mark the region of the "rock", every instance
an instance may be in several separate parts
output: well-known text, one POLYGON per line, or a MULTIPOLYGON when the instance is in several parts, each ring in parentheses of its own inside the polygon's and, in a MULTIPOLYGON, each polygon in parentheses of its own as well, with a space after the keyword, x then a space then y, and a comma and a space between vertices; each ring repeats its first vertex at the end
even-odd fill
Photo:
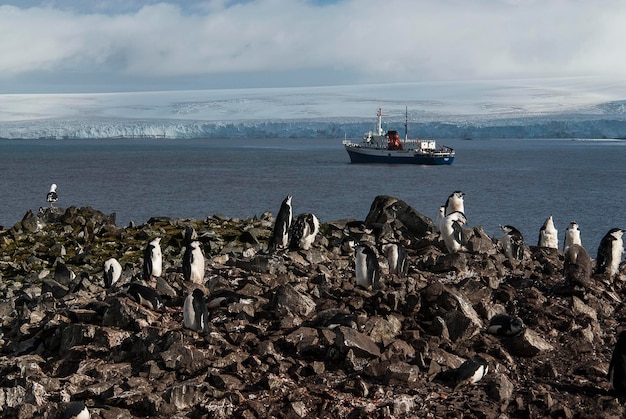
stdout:
POLYGON ((355 353, 356 356, 369 358, 373 357, 375 358, 381 355, 380 349, 370 337, 353 329, 343 326, 339 326, 336 331, 336 336, 335 345, 342 353, 346 353, 351 350, 355 353))

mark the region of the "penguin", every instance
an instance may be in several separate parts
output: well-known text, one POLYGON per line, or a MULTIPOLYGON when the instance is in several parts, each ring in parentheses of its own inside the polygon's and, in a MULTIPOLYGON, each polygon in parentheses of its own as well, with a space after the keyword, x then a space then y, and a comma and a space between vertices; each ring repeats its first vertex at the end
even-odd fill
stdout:
POLYGON ((608 273, 610 278, 612 278, 618 273, 623 251, 623 241, 622 237, 624 230, 617 228, 612 228, 603 238, 600 243, 597 253, 595 273, 599 274, 608 273))
POLYGON ((384 254, 387 259, 389 267, 389 274, 396 274, 400 277, 405 277, 408 270, 408 266, 407 253, 404 247, 401 243, 386 243, 381 246, 381 253, 384 254))
POLYGON ((269 250, 275 250, 281 248, 286 248, 289 244, 289 235, 293 216, 292 203, 291 205, 292 196, 288 195, 283 201, 276 218, 269 244, 269 250))
POLYGON ((483 358, 478 356, 473 358, 469 359, 464 362, 455 370, 456 374, 456 381, 455 390, 465 384, 474 384, 481 380, 488 372, 488 362, 483 358))
POLYGON ((195 240, 187 244, 183 257, 183 277, 185 281, 190 281, 194 283, 201 284, 204 282, 205 266, 205 260, 199 241, 195 240))
POLYGON ((540 230, 538 241, 538 247, 551 248, 558 249, 558 231, 555 227, 552 215, 550 215, 545 221, 540 230))
POLYGON ((61 419, 90 419, 90 415, 89 411, 87 407, 84 403, 80 402, 70 402, 66 407, 59 417, 61 419))
POLYGON ((208 333, 209 331, 209 315, 204 293, 198 287, 186 297, 183 306, 184 327, 193 330, 208 333))
POLYGON ((566 252, 567 248, 573 244, 577 244, 582 246, 581 238, 581 234, 578 223, 572 220, 566 229, 565 234, 563 251, 566 252))
POLYGON ((441 230, 441 225, 445 216, 445 211, 446 207, 444 206, 440 206, 439 209, 439 213, 438 213, 434 228, 435 232, 440 232, 441 230))
POLYGON ((500 226, 500 227, 503 233, 503 247, 505 255, 510 259, 516 259, 520 260, 523 259, 524 251, 524 240, 523 236, 520 231, 511 225, 500 226))
POLYGON ((608 377, 613 389, 619 398, 626 396, 626 331, 621 331, 618 336, 618 338, 614 348, 609 366, 608 377))
POLYGON ((313 214, 307 213, 298 215, 293 223, 291 230, 290 249, 295 250, 301 249, 304 250, 309 250, 311 247, 319 231, 319 219, 313 214))
POLYGON ((105 287, 110 288, 121 278, 122 271, 122 267, 118 261, 114 258, 109 258, 104 263, 104 270, 103 274, 105 287))
POLYGON ((441 225, 441 230, 440 234, 449 253, 456 253, 462 250, 465 250, 465 246, 467 243, 466 236, 462 226, 463 225, 468 223, 465 216, 462 212, 456 211, 447 215, 444 219, 441 225))
POLYGON ((130 283, 126 293, 138 303, 152 310, 156 310, 160 309, 163 305, 159 296, 157 292, 153 289, 135 282, 130 283))
POLYGON ((458 212, 465 213, 464 206, 464 198, 465 194, 461 191, 454 191, 447 199, 445 204, 444 217, 454 212, 458 212))
POLYGON ((570 284, 575 285, 586 286, 590 284, 590 278, 592 270, 591 259, 586 250, 580 244, 573 244, 566 247, 564 259, 564 266, 563 271, 565 279, 570 284))
POLYGON ((500 336, 516 336, 524 332, 525 326, 521 318, 504 313, 495 315, 491 318, 487 330, 488 333, 500 336))
POLYGON ((366 288, 373 287, 371 288, 377 287, 380 276, 380 269, 376 253, 370 246, 365 243, 358 243, 355 248, 355 263, 356 285, 366 288))
POLYGON ((250 296, 233 291, 225 289, 221 289, 211 293, 207 306, 211 309, 219 307, 226 307, 232 304, 242 304, 247 305, 254 304, 258 299, 250 296))
POLYGON ((50 207, 53 207, 55 202, 57 202, 58 198, 58 195, 56 191, 57 187, 57 185, 56 184, 52 184, 46 196, 46 200, 50 205, 50 207))
POLYGON ((160 245, 161 238, 158 237, 149 242, 144 252, 143 266, 142 271, 142 275, 145 280, 149 280, 153 277, 160 277, 162 273, 162 253, 160 245))

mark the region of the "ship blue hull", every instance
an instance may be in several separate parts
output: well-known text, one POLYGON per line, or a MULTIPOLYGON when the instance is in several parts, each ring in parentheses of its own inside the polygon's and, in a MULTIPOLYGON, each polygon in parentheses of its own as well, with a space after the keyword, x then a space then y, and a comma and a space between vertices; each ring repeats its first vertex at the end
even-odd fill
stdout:
POLYGON ((444 155, 417 155, 412 153, 384 152, 378 153, 376 154, 359 152, 358 148, 355 150, 354 148, 346 147, 351 163, 369 163, 392 164, 405 164, 428 165, 448 165, 452 164, 454 160, 454 156, 444 155))

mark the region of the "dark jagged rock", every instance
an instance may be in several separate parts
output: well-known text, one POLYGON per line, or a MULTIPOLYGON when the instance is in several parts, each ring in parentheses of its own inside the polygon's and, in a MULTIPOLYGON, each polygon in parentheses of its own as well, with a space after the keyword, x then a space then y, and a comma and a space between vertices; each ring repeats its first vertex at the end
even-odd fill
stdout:
POLYGON ((374 200, 365 221, 345 220, 324 223, 311 249, 266 253, 273 222, 271 214, 240 220, 218 215, 199 220, 154 217, 141 226, 116 227, 114 214, 105 215, 89 207, 41 208, 0 235, 0 418, 57 417, 70 402, 85 403, 93 418, 152 417, 383 417, 622 417, 625 409, 613 393, 606 374, 617 334, 626 313, 623 296, 625 283, 574 270, 575 259, 555 249, 529 248, 524 260, 507 260, 498 239, 490 238, 479 225, 468 229, 467 250, 449 256, 431 221, 399 199, 381 195, 374 200), (353 252, 344 244, 347 238, 376 246, 382 242, 401 242, 408 252, 409 268, 406 277, 390 274, 387 261, 380 255, 381 277, 379 288, 367 291, 355 285, 353 252), (183 328, 182 305, 194 286, 203 289, 209 306, 209 334, 183 328), (192 284, 183 281, 182 262, 185 243, 194 238, 201 242, 206 259, 206 283, 192 284), (140 283, 142 251, 147 238, 162 237, 164 268, 163 276, 140 283), (477 383, 456 388, 457 369, 468 359, 485 359, 490 371, 477 383), (104 288, 103 262, 114 256, 123 267, 122 279, 111 288, 104 288), (494 334, 493 319, 505 313, 520 321, 521 330, 494 334), (147 304, 130 291, 145 286, 162 304, 147 304))

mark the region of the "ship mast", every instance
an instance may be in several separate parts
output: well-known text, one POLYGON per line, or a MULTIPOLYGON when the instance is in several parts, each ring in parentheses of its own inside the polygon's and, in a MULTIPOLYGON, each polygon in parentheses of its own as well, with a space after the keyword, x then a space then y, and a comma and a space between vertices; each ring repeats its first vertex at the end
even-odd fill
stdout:
POLYGON ((382 116, 383 116, 381 107, 379 107, 377 114, 378 119, 377 128, 377 134, 378 136, 382 136, 383 135, 382 124, 382 116))
POLYGON ((408 106, 405 106, 405 125, 404 123, 405 131, 405 141, 409 140, 408 139, 408 106))

